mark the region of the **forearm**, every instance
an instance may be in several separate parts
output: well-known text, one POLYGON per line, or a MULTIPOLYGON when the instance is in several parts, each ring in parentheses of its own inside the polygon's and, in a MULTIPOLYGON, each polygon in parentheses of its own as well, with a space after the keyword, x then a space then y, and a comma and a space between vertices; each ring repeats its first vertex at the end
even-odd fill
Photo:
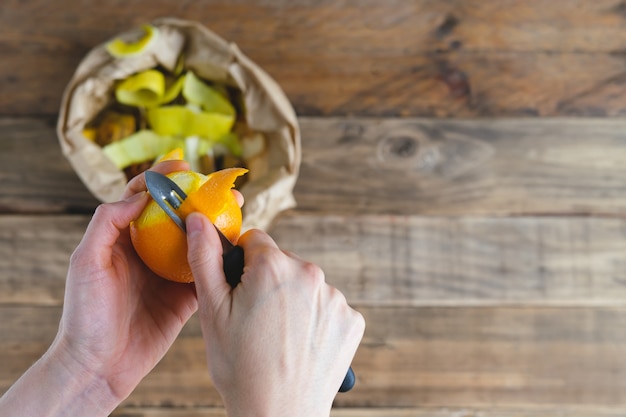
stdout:
POLYGON ((0 399, 0 415, 5 416, 19 417, 36 416, 41 417, 108 416, 118 404, 105 380, 95 375, 81 371, 80 367, 68 357, 53 347, 27 371, 0 399))

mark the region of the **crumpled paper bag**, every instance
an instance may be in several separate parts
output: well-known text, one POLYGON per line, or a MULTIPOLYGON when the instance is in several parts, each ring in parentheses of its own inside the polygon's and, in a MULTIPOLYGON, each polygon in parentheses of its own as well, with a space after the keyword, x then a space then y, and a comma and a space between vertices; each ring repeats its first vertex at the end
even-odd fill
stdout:
MULTIPOLYGON (((293 191, 301 161, 300 132, 295 112, 283 91, 273 79, 240 51, 236 45, 226 41, 199 23, 173 18, 161 18, 149 24, 158 29, 157 36, 141 54, 119 58, 111 56, 103 44, 93 49, 78 66, 64 93, 57 125, 57 133, 63 153, 88 189, 102 202, 111 202, 119 199, 127 183, 126 175, 108 159, 99 146, 84 137, 82 131, 95 116, 112 101, 115 82, 140 71, 161 65, 170 71, 174 69, 181 53, 184 53, 184 66, 203 78, 237 86, 242 92, 245 104, 247 125, 253 130, 261 133, 266 137, 267 159, 262 175, 255 175, 251 166, 250 179, 240 189, 245 198, 242 229, 258 228, 267 229, 278 212, 295 206, 293 191)), ((134 40, 142 30, 138 29, 118 36, 123 39, 134 40)))

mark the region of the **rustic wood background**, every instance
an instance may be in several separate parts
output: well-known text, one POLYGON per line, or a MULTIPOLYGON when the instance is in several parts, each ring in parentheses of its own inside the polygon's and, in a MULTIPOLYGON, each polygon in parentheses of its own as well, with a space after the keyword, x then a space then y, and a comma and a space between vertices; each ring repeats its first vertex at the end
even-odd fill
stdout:
MULTIPOLYGON (((119 33, 163 15, 197 20, 236 44, 281 84, 299 114, 303 137, 303 164, 295 192, 299 206, 280 217, 269 231, 281 245, 322 265, 328 278, 367 319, 367 332, 353 364, 359 381, 354 391, 337 396, 333 417, 528 417, 551 416, 602 417, 626 415, 626 119, 626 2, 617 0, 267 0, 263 1, 73 0, 2 0, 0 7, 0 329, 0 392, 4 391, 48 346, 57 331, 68 259, 97 204, 60 153, 54 127, 62 92, 78 63, 91 48, 119 33)), ((207 374, 198 322, 194 317, 163 361, 113 415, 120 417, 174 417, 225 416, 207 374)))

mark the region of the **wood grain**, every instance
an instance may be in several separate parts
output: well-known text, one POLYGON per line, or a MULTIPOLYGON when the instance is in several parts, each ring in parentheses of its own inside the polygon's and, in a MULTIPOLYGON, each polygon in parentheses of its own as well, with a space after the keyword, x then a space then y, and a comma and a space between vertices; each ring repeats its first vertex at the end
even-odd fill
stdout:
POLYGON ((0 216, 0 303, 34 304, 41 305, 60 305, 63 300, 66 275, 70 256, 84 234, 89 217, 83 216, 66 216, 62 217, 50 216, 0 216))
POLYGON ((130 0, 105 8, 96 3, 68 0, 52 5, 44 0, 29 1, 5 0, 0 9, 0 50, 4 57, 0 70, 0 115, 56 114, 63 90, 79 62, 90 49, 119 33, 161 16, 176 16, 200 21, 225 38, 236 43, 281 84, 300 115, 429 116, 492 116, 625 115, 626 107, 620 98, 626 90, 626 77, 623 72, 625 35, 622 27, 626 18, 624 3, 618 0, 580 1, 573 8, 570 0, 509 0, 504 7, 499 0, 457 0, 442 2, 424 0, 379 2, 352 0, 342 2, 303 0, 293 4, 280 0, 247 3, 210 0, 183 2, 130 0))
MULTIPOLYGON (((626 210, 626 122, 621 120, 595 119, 537 119, 459 120, 416 119, 301 118, 303 160, 295 193, 299 210, 346 215, 362 214, 451 216, 462 215, 484 216, 527 215, 581 215, 622 216, 626 210)), ((91 213, 97 204, 62 156, 50 119, 37 118, 0 118, 1 140, 0 164, 5 168, 0 172, 3 190, 0 194, 0 213, 91 213)))
POLYGON ((547 120, 509 119, 471 121, 458 120, 390 119, 326 119, 303 119, 303 163, 295 194, 301 209, 315 211, 319 206, 338 213, 455 215, 530 215, 580 214, 621 215, 626 207, 624 159, 626 155, 624 127, 617 121, 586 119, 582 120, 556 119, 547 120))
MULTIPOLYGON (((588 417, 622 417, 626 411, 622 409, 591 408, 581 409, 561 406, 556 408, 535 407, 535 409, 525 408, 498 408, 482 409, 460 408, 428 408, 424 407, 414 408, 334 408, 331 412, 330 417, 543 417, 547 416, 588 417)), ((123 407, 113 412, 112 417, 226 417, 224 410, 220 408, 213 408, 199 407, 178 409, 174 408, 142 407, 123 407)))
POLYGON ((22 212, 27 213, 55 213, 92 212, 98 203, 85 187, 62 154, 55 131, 54 122, 51 118, 0 118, 0 165, 2 169, 0 173, 1 188, 0 203, 0 213, 22 212))
POLYGON ((589 305, 622 304, 626 297, 625 220, 619 219, 557 217, 539 218, 449 218, 390 216, 334 216, 304 215, 296 212, 279 220, 270 232, 279 244, 322 266, 329 282, 338 287, 351 301, 360 305, 478 305, 501 304, 546 305, 589 305))
MULTIPOLYGON (((335 402, 338 407, 465 407, 484 409, 531 404, 535 407, 610 407, 623 408, 626 401, 626 359, 622 353, 626 347, 626 307, 575 307, 569 308, 531 307, 361 307, 367 323, 366 335, 352 364, 358 379, 356 389, 345 395, 338 395, 335 402)), ((124 403, 125 407, 220 407, 221 400, 212 386, 205 364, 203 344, 197 316, 194 316, 167 354, 124 403)), ((0 389, 4 389, 48 346, 56 331, 55 318, 60 316, 60 307, 32 307, 0 306, 2 317, 21 317, 19 327, 2 324, 2 331, 21 332, 21 336, 0 340, 0 363, 4 363, 0 389)))
MULTIPOLYGON (((538 218, 444 218, 393 216, 321 216, 293 212, 278 221, 270 231, 280 246, 320 265, 325 272, 327 280, 342 291, 351 303, 362 306, 485 306, 489 305, 622 306, 626 297, 626 238, 626 220, 618 219, 556 217, 538 218)), ((89 216, 0 216, 0 303, 16 304, 59 305, 63 299, 63 290, 69 258, 84 232, 89 216)))
MULTIPOLYGON (((237 45, 281 84, 299 115, 303 138, 303 162, 295 191, 298 207, 280 216, 269 230, 279 245, 323 266, 328 281, 339 288, 368 322, 365 337, 353 362, 358 384, 351 393, 338 395, 331 417, 614 417, 626 415, 626 154, 626 71, 626 1, 516 0, 344 0, 252 1, 200 0, 189 2, 130 0, 101 3, 78 0, 1 0, 0 11, 0 311, 0 394, 44 352, 57 334, 69 257, 79 241, 97 203, 61 154, 54 128, 62 93, 76 66, 90 49, 121 32, 165 15, 197 20, 237 45)), ((187 322, 172 349, 112 416, 119 417, 226 417, 220 399, 208 375, 198 315, 187 322)))

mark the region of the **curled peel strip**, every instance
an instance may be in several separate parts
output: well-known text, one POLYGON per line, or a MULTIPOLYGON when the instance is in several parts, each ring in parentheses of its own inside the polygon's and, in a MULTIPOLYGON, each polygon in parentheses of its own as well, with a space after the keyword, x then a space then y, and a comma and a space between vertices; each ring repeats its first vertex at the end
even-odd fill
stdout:
POLYGON ((149 25, 144 25, 142 28, 144 32, 144 36, 135 41, 127 42, 120 38, 117 38, 107 43, 105 47, 108 52, 115 57, 120 58, 136 55, 141 53, 148 48, 148 47, 156 38, 158 34, 158 30, 156 27, 149 25))

